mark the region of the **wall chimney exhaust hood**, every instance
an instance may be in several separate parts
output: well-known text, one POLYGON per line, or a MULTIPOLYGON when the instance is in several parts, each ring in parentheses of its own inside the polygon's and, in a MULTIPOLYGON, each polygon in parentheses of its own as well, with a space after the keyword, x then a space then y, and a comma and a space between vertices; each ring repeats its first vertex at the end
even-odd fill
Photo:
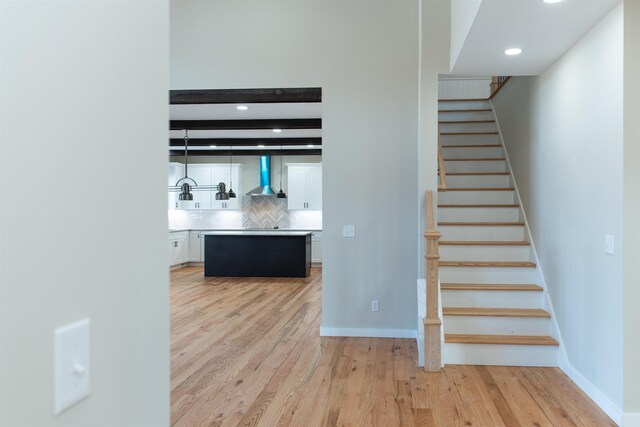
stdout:
POLYGON ((274 196, 278 193, 271 188, 271 155, 260 155, 259 158, 260 181, 260 185, 247 193, 245 195, 254 196, 274 196))

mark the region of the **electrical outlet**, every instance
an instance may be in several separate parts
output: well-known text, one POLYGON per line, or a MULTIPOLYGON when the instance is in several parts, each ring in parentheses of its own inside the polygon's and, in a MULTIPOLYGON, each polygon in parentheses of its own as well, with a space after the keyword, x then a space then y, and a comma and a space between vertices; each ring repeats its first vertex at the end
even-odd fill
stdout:
POLYGON ((605 238, 605 253, 613 255, 614 253, 614 236, 610 235, 606 235, 605 238))
POLYGON ((349 238, 353 238, 356 236, 355 225, 346 225, 344 226, 343 227, 343 237, 349 238))
POLYGON ((371 303, 371 311, 374 312, 378 312, 379 310, 379 301, 377 300, 372 300, 371 303))

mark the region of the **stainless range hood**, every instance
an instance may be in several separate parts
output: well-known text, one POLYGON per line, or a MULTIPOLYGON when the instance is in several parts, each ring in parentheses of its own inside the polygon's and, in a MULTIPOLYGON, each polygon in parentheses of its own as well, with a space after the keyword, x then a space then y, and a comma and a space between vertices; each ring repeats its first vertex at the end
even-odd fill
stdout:
POLYGON ((278 193, 271 188, 271 155, 260 155, 259 158, 260 180, 260 185, 247 193, 245 195, 254 196, 274 196, 278 193))

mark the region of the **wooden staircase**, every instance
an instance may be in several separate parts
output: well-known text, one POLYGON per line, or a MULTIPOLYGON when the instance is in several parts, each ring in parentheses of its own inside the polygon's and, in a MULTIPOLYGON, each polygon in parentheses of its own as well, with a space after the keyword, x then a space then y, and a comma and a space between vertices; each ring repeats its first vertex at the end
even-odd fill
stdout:
POLYGON ((551 336, 553 330, 551 316, 545 305, 539 272, 534 260, 520 205, 507 164, 490 103, 486 100, 452 101, 448 100, 439 102, 441 169, 439 178, 447 183, 439 188, 437 212, 437 229, 441 232, 439 270, 443 320, 445 336, 444 363, 535 366, 557 366, 557 341, 551 336))

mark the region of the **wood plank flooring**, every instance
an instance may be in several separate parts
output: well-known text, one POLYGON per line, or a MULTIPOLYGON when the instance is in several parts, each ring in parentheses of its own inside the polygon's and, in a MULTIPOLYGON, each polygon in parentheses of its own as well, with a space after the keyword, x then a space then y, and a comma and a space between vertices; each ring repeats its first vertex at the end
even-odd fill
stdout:
POLYGON ((171 272, 171 421, 174 426, 509 426, 605 426, 616 425, 558 369, 468 366, 447 366, 442 374, 428 374, 416 366, 417 352, 415 340, 405 339, 341 338, 318 337, 321 318, 321 272, 316 268, 307 279, 267 279, 203 278, 202 268, 190 267, 171 272))

